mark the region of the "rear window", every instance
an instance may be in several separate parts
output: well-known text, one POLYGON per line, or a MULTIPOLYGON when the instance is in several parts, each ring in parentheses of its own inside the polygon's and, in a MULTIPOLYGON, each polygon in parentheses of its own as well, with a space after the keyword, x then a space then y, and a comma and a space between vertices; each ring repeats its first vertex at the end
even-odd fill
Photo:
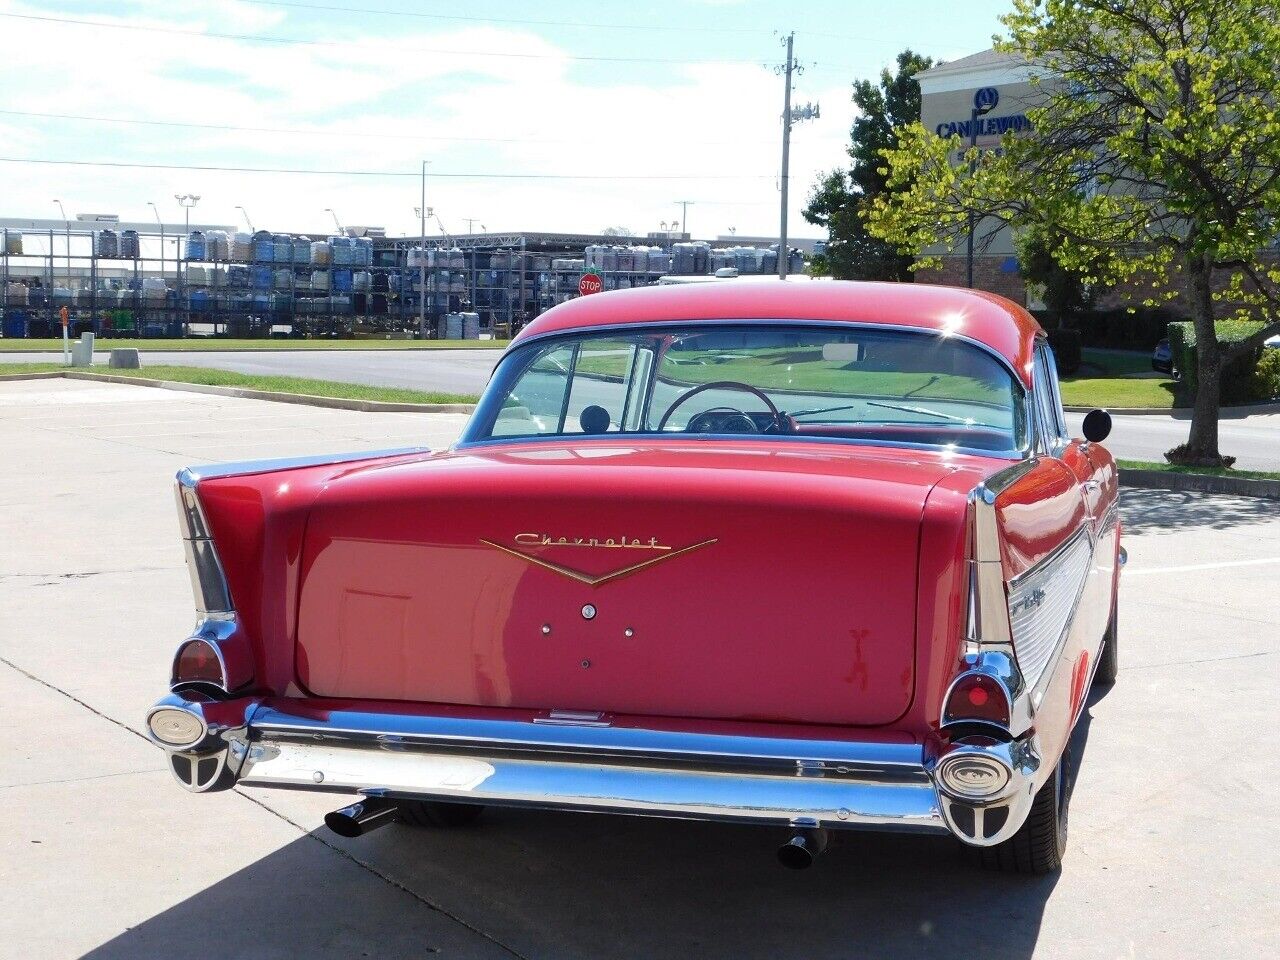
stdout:
POLYGON ((806 436, 1013 451, 1025 446, 1022 389, 1004 363, 971 342, 930 332, 795 324, 790 326, 664 326, 629 328, 624 332, 574 334, 531 343, 507 355, 480 404, 466 437, 468 441, 577 435, 680 434, 806 436))

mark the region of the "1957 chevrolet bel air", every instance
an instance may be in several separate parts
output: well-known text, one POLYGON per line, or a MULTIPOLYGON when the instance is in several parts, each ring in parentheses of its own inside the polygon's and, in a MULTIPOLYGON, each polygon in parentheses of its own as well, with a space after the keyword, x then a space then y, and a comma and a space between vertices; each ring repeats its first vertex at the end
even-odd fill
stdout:
POLYGON ((1122 559, 1115 462, 1101 445, 1111 421, 1103 410, 1088 415, 1082 441, 1066 431, 1052 353, 1038 324, 1016 304, 982 293, 919 284, 731 282, 610 292, 559 305, 527 326, 504 353, 462 439, 449 450, 409 449, 184 469, 177 477, 178 510, 200 619, 174 657, 169 693, 149 710, 146 727, 184 788, 202 793, 239 785, 353 793, 358 801, 328 816, 328 826, 350 837, 394 820, 441 827, 470 821, 488 804, 780 825, 787 830, 781 861, 804 867, 823 849, 828 828, 951 833, 995 868, 1036 873, 1058 869, 1066 841, 1071 734, 1092 683, 1116 679, 1116 592, 1122 559))

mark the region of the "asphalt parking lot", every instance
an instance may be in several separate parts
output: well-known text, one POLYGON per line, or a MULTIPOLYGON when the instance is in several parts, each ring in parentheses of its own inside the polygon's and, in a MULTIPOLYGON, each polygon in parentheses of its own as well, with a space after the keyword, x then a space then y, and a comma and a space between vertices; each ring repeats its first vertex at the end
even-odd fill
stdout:
POLYGON ((868 835, 840 835, 814 870, 794 874, 775 865, 775 832, 757 828, 521 811, 489 811, 474 828, 431 833, 397 825, 357 840, 340 840, 320 825, 336 799, 255 789, 194 797, 173 784, 159 752, 140 737, 143 712, 164 690, 169 658, 194 618, 170 492, 173 473, 186 463, 450 441, 464 422, 460 416, 359 413, 77 381, 0 383, 0 790, 6 817, 0 836, 0 955, 20 958, 280 957, 769 958, 1257 958, 1279 955, 1280 766, 1269 729, 1278 723, 1280 516, 1273 501, 1127 490, 1122 505, 1130 560, 1121 596, 1121 680, 1107 695, 1092 700, 1077 739, 1080 761, 1066 865, 1058 878, 1026 879, 980 874, 949 840, 868 835))

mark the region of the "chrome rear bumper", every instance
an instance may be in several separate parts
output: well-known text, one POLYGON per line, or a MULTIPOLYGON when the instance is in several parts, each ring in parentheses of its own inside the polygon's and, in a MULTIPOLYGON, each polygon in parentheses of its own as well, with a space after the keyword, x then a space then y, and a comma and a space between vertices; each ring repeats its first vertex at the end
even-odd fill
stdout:
POLYGON ((438 713, 389 713, 285 699, 212 702, 173 693, 152 708, 180 708, 198 715, 208 732, 199 742, 180 749, 151 738, 170 753, 178 780, 196 792, 243 785, 357 794, 394 799, 423 799, 751 823, 943 833, 957 832, 940 804, 955 804, 940 794, 930 773, 939 756, 929 757, 926 746, 906 740, 842 740, 743 735, 731 724, 702 724, 718 732, 629 725, 627 718, 601 719, 547 715, 505 720, 501 711, 440 707, 438 713))

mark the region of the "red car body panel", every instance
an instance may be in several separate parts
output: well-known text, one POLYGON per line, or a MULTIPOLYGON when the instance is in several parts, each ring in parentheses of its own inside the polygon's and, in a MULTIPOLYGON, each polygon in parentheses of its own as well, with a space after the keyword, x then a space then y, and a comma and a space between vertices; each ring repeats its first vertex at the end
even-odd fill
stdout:
POLYGON ((903 714, 912 696, 917 625, 914 612, 921 517, 931 486, 957 468, 940 456, 906 451, 772 444, 758 441, 664 442, 526 443, 460 451, 421 461, 350 471, 327 485, 312 507, 302 558, 297 671, 302 687, 317 695, 797 723, 885 725, 903 714), (534 542, 539 535, 639 541, 640 547, 590 548, 534 542), (534 562, 544 560, 594 579, 647 560, 661 561, 633 574, 590 585, 534 562), (668 557, 646 545, 652 538, 673 553, 702 543, 686 555, 668 557), (587 603, 598 611, 589 621, 580 612, 587 603))

